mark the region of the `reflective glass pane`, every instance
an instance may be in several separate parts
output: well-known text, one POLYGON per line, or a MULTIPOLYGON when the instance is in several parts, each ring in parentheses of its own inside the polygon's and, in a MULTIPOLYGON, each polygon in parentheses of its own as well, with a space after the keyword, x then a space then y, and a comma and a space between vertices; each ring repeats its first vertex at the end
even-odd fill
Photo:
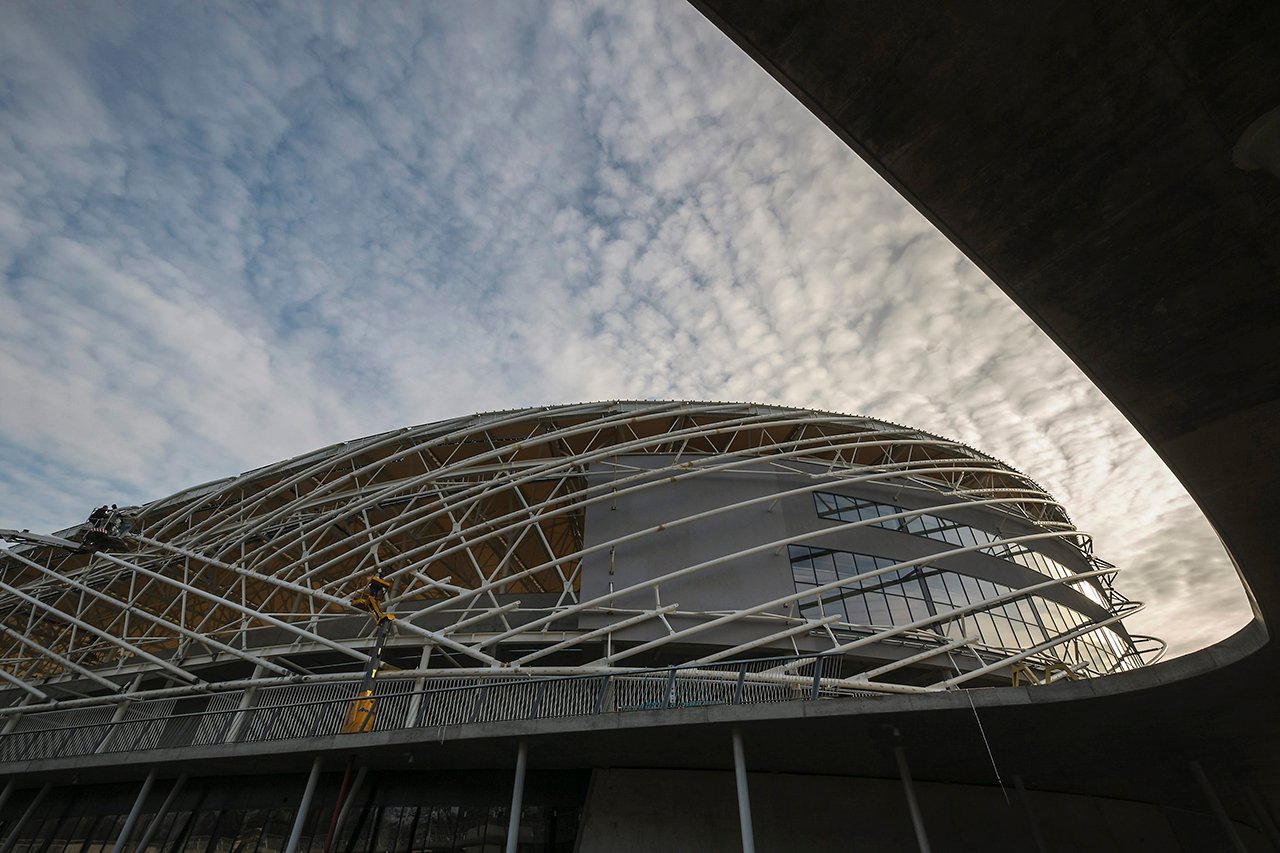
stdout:
POLYGON ((845 599, 845 605, 847 621, 853 624, 865 625, 872 623, 867 607, 865 596, 857 595, 845 599))
POLYGON ((911 616, 905 599, 899 595, 888 595, 887 599, 889 607, 892 624, 898 625, 907 623, 911 621, 911 616))
POLYGON ((888 625, 892 623, 887 603, 883 594, 878 592, 869 592, 864 596, 868 610, 868 618, 869 624, 878 625, 888 625))

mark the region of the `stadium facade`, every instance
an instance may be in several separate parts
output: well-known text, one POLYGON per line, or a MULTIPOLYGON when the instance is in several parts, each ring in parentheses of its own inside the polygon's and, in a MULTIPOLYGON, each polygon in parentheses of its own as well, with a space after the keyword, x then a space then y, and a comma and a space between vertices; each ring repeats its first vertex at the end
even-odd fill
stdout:
MULTIPOLYGON (((977 797, 968 810, 1037 833, 1022 781, 1015 810, 989 744, 977 766, 995 777, 976 786, 953 774, 913 783, 898 713, 976 692, 1056 691, 1096 679, 1130 677, 1161 654, 1160 641, 1129 634, 1122 620, 1142 606, 1115 590, 1116 568, 1093 554, 1091 541, 1043 488, 1008 466, 956 442, 873 419, 766 406, 676 402, 617 402, 498 411, 353 440, 123 511, 111 521, 46 537, 12 530, 1 558, 4 813, 0 850, 456 850, 735 849, 761 834, 818 849, 912 849, 929 844, 920 801, 977 797), (769 806, 792 798, 829 810, 839 790, 881 815, 847 826, 835 815, 776 815, 769 806), (841 721, 858 766, 831 767, 830 727, 841 721), (707 802, 685 813, 662 796, 707 802), (779 739, 806 746, 773 755, 779 739)), ((990 826, 948 833, 954 850, 997 839, 990 826)), ((1095 797, 1094 811, 1122 808, 1095 797)))

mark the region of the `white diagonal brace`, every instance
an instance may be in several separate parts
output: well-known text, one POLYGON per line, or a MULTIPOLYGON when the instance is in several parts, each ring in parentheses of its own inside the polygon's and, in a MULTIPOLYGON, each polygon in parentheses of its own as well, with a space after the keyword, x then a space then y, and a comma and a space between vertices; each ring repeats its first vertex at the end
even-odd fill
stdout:
MULTIPOLYGON (((262 581, 330 603, 349 611, 364 613, 348 601, 274 576, 257 573, 189 550, 136 534, 134 538, 151 546, 206 563, 252 579, 262 581)), ((228 602, 204 591, 186 585, 148 570, 137 569, 173 584, 182 586, 200 595, 222 601, 255 617, 270 622, 293 632, 367 661, 367 656, 290 623, 284 622, 266 614, 228 602)), ((440 633, 398 619, 396 628, 426 638, 440 645, 491 665, 502 665, 499 660, 481 650, 457 642, 440 633)), ((133 565, 105 554, 103 556, 127 566, 133 565)))
POLYGON ((10 552, 11 556, 58 582, 80 590, 95 598, 128 612, 132 612, 154 623, 162 626, 194 641, 263 667, 280 675, 294 674, 286 668, 192 630, 151 613, 133 604, 123 601, 79 581, 45 568, 21 555, 10 552))
POLYGON ((226 598, 111 555, 99 551, 98 556, 141 574, 161 581, 220 605, 225 606, 246 616, 280 628, 308 640, 325 646, 362 662, 367 662, 370 656, 328 638, 226 598))
POLYGON ((0 630, 6 635, 20 643, 29 647, 46 656, 66 669, 77 673, 89 679, 114 692, 126 689, 127 685, 116 684, 96 673, 72 661, 44 646, 33 639, 17 632, 4 625, 0 625, 0 630))
MULTIPOLYGON (((144 651, 132 644, 83 621, 75 616, 38 600, 0 580, 0 589, 13 595, 41 610, 46 612, 118 647, 129 654, 146 660, 173 674, 185 682, 203 682, 198 677, 156 656, 144 651)), ((11 555, 9 550, 0 548, 0 552, 11 555)))

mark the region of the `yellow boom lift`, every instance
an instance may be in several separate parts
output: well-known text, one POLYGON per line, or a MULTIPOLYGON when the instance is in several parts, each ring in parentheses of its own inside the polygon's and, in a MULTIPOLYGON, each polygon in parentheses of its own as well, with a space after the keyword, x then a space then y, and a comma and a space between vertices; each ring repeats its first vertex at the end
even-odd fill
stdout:
POLYGON ((367 588, 352 598, 353 604, 369 612, 376 622, 373 648, 356 697, 347 711, 341 729, 341 733, 360 733, 372 731, 376 714, 376 699, 373 691, 374 681, 381 667, 382 650, 395 617, 383 611, 380 602, 393 583, 374 574, 370 576, 367 588))

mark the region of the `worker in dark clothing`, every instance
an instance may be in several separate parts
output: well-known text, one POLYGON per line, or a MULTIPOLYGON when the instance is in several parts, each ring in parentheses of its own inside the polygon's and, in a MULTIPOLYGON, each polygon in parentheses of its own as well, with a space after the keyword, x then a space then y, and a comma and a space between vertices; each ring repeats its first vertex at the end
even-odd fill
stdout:
POLYGON ((91 526, 96 528, 101 526, 106 520, 108 516, 108 509, 106 505, 102 505, 91 512, 87 520, 91 526))

